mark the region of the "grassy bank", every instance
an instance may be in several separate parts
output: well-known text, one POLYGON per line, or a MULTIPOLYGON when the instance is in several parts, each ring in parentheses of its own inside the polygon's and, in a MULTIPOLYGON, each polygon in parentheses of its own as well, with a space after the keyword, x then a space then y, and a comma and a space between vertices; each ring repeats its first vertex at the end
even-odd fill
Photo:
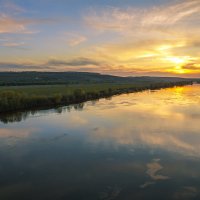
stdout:
POLYGON ((184 85, 191 84, 191 81, 182 81, 180 82, 159 83, 129 84, 113 84, 109 83, 105 84, 97 84, 67 85, 35 86, 18 86, 4 87, 0 87, 0 113, 21 110, 44 107, 51 107, 61 105, 68 105, 74 103, 78 103, 86 101, 105 97, 109 97, 113 95, 125 93, 136 92, 148 89, 158 89, 176 86, 180 86, 184 85))

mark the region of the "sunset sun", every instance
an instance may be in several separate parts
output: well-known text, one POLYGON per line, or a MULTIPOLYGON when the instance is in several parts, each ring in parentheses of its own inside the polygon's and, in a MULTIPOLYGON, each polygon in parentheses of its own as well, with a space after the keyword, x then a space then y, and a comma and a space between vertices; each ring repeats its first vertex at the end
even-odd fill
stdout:
POLYGON ((186 58, 176 57, 169 57, 166 59, 173 63, 178 65, 183 64, 188 60, 186 58))
POLYGON ((190 72, 190 70, 187 70, 183 69, 183 66, 187 64, 190 60, 191 58, 187 56, 181 57, 169 56, 171 57, 167 57, 166 60, 173 65, 174 65, 173 69, 172 70, 168 70, 176 74, 184 74, 190 72))

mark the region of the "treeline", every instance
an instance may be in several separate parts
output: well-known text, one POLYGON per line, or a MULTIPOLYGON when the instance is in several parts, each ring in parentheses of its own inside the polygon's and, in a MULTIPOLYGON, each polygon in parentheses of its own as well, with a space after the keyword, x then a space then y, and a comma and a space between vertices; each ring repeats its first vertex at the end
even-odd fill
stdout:
POLYGON ((149 89, 152 90, 170 87, 187 85, 193 83, 190 81, 183 81, 179 82, 159 83, 150 84, 145 86, 132 86, 121 88, 109 87, 106 89, 100 89, 93 91, 85 91, 85 90, 81 88, 79 89, 75 89, 72 94, 63 94, 59 93, 51 95, 33 95, 35 94, 30 95, 22 92, 16 91, 3 91, 0 95, 0 113, 20 110, 24 110, 34 108, 51 107, 61 105, 67 105, 71 104, 84 102, 84 101, 97 99, 105 97, 110 97, 114 95, 125 93, 137 92, 149 89))
POLYGON ((98 73, 80 72, 0 72, 0 86, 14 86, 35 85, 40 85, 71 84, 75 84, 96 83, 102 83, 102 82, 106 83, 127 82, 129 81, 129 78, 124 77, 120 77, 109 75, 103 75, 98 73))
POLYGON ((101 74, 97 73, 81 72, 0 72, 0 86, 14 86, 35 85, 52 85, 59 84, 57 85, 70 84, 78 84, 105 83, 134 83, 151 83, 172 82, 183 81, 187 80, 187 79, 176 77, 151 77, 147 76, 135 77, 128 76, 130 77, 122 77, 110 75, 101 74))

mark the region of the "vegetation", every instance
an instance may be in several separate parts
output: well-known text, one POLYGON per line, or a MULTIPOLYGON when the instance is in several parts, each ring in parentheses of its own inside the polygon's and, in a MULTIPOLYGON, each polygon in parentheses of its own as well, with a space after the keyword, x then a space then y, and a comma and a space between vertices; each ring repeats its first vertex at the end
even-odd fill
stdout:
POLYGON ((36 108, 52 107, 60 105, 68 105, 74 103, 78 103, 83 102, 88 100, 92 100, 119 94, 125 93, 136 92, 148 89, 157 89, 176 86, 180 86, 193 83, 189 80, 183 80, 185 81, 161 82, 144 82, 142 83, 138 82, 118 84, 114 83, 92 84, 78 84, 70 85, 32 86, 20 86, 0 87, 0 113, 21 110, 36 108))
POLYGON ((120 84, 123 83, 130 84, 135 83, 139 84, 150 83, 171 82, 183 81, 186 79, 175 77, 147 77, 149 76, 143 77, 123 77, 108 75, 103 75, 98 73, 78 72, 0 72, 0 86, 14 86, 35 85, 55 85, 59 84, 63 85, 69 84, 69 85, 73 84, 77 84, 106 83, 116 83, 120 84))

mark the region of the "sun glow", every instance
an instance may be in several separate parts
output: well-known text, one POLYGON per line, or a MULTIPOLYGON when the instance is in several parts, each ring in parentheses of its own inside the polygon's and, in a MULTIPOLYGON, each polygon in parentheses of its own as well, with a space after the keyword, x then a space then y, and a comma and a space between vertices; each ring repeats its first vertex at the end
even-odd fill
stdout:
POLYGON ((173 56, 168 56, 170 57, 166 57, 165 60, 169 61, 169 62, 174 64, 175 65, 173 69, 168 71, 170 71, 170 72, 178 74, 184 74, 188 72, 188 70, 183 69, 182 66, 190 61, 192 59, 188 56, 179 57, 173 56))
POLYGON ((187 73, 187 70, 184 69, 180 66, 175 66, 175 67, 169 70, 168 71, 168 72, 178 74, 183 74, 187 73))
POLYGON ((184 69, 183 70, 181 66, 176 66, 174 72, 180 74, 182 74, 186 73, 184 69))
POLYGON ((171 62, 175 64, 182 64, 187 62, 188 61, 188 57, 167 57, 166 59, 171 62))

